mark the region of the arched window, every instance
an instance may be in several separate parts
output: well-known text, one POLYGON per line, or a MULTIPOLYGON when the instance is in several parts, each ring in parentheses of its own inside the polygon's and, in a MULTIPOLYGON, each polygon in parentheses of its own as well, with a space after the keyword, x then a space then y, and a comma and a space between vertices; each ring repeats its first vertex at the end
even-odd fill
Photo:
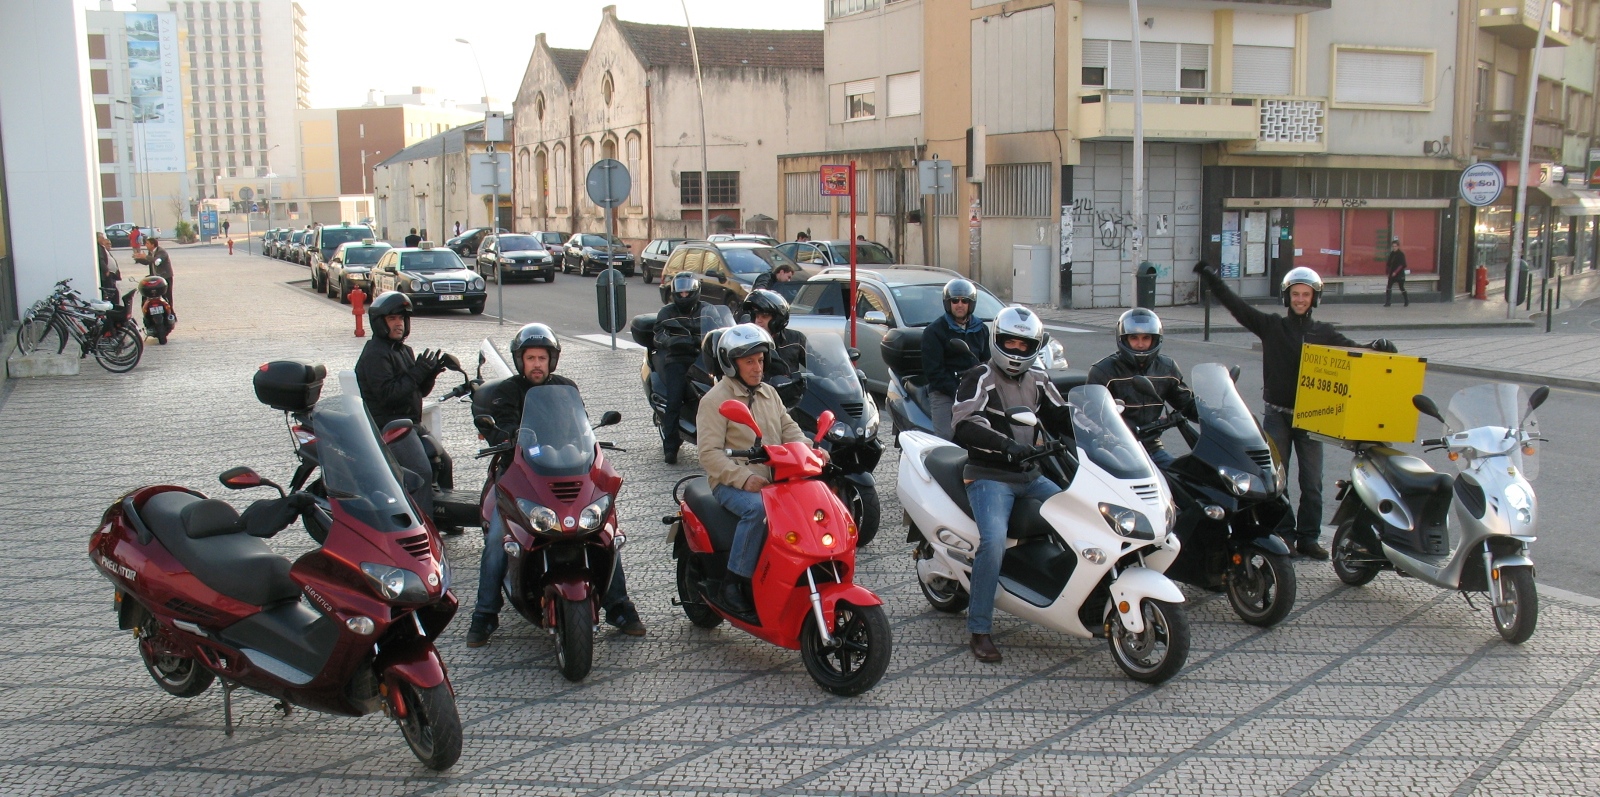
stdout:
POLYGON ((545 98, 543 93, 539 92, 536 96, 534 102, 534 108, 536 119, 541 121, 544 119, 545 105, 545 98))
POLYGON ((595 153, 594 142, 590 139, 585 139, 580 145, 580 170, 577 174, 576 179, 581 182, 587 180, 587 176, 595 161, 595 153))
POLYGON ((535 215, 542 218, 549 215, 549 173, 547 153, 542 147, 535 152, 533 170, 537 183, 530 186, 532 192, 535 215))
POLYGON ((642 140, 640 135, 636 132, 632 132, 627 135, 626 144, 627 167, 632 181, 632 185, 629 195, 629 205, 636 208, 642 206, 642 194, 643 176, 641 160, 642 140))
POLYGON ((608 70, 602 77, 601 86, 602 95, 604 103, 609 106, 612 102, 614 91, 614 82, 611 74, 608 70))
POLYGON ((514 188, 513 192, 517 199, 516 206, 525 214, 529 212, 532 205, 533 189, 530 152, 526 147, 517 151, 514 176, 514 188))
POLYGON ((615 138, 608 135, 603 141, 601 147, 601 159, 615 159, 617 156, 617 147, 615 138))
POLYGON ((557 144, 553 151, 554 181, 555 190, 554 205, 558 211, 564 210, 568 207, 567 178, 568 169, 567 162, 567 152, 562 144, 557 144))

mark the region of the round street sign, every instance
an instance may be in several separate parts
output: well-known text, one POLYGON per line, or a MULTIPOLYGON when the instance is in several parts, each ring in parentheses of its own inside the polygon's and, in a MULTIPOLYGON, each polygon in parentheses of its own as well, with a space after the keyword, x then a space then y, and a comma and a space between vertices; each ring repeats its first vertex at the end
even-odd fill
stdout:
POLYGON ((596 162, 589 171, 586 178, 586 185, 589 198, 597 205, 603 208, 614 208, 622 204, 628 197, 631 186, 630 176, 625 166, 617 160, 608 158, 596 162))
POLYGON ((254 197, 254 190, 248 186, 239 188, 238 195, 241 200, 249 201, 254 197))
POLYGON ((1460 178, 1460 196, 1468 204, 1479 207, 1491 204, 1499 198, 1505 183, 1504 177, 1499 168, 1490 163, 1479 162, 1464 169, 1460 178))

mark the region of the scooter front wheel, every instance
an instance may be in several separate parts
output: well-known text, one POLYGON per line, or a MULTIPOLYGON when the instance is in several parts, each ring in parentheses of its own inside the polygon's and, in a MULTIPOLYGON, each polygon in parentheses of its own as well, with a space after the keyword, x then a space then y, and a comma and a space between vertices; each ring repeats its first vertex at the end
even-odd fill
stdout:
POLYGON ((593 616, 589 601, 570 601, 564 598, 558 598, 557 613, 556 653, 558 666, 563 677, 570 681, 581 681, 592 669, 594 629, 593 616))
POLYGON ((1501 568, 1500 586, 1503 605, 1494 607, 1492 614, 1495 627, 1504 640, 1513 644, 1521 644, 1531 637, 1537 625, 1538 601, 1535 581, 1531 569, 1526 567, 1501 568))
POLYGON ((1145 630, 1136 634, 1123 625, 1119 613, 1112 611, 1110 626, 1110 649, 1116 664, 1132 679, 1146 683, 1161 683, 1175 675, 1185 665, 1190 645, 1190 628, 1186 613, 1181 605, 1146 598, 1141 608, 1145 630))
POLYGON ((447 681, 424 689, 401 680, 398 690, 406 708, 406 716, 396 720, 408 745, 414 754, 426 767, 441 772, 451 767, 459 758, 462 746, 462 728, 455 700, 447 681))
POLYGON ((1297 592, 1297 584, 1295 571, 1287 556, 1249 547, 1237 554, 1239 561, 1228 570, 1227 593, 1232 608, 1245 623, 1261 627, 1270 627, 1281 621, 1293 607, 1297 592))
POLYGON ((838 490, 838 496, 847 508, 858 527, 858 546, 868 545, 879 531, 881 511, 879 496, 875 487, 858 484, 844 479, 838 490))
POLYGON ((823 643, 815 618, 809 614, 804 621, 800 639, 802 659, 809 674, 820 687, 833 694, 844 696, 858 695, 874 687, 885 673, 889 662, 892 643, 890 626, 881 605, 859 607, 841 601, 836 605, 831 647, 823 643))

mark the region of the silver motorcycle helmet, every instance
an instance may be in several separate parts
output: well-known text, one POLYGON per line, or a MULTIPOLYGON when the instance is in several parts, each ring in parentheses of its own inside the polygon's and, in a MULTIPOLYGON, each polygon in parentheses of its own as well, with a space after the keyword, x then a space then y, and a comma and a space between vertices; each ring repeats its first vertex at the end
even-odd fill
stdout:
POLYGON ((1033 367, 1043 349, 1045 333, 1042 322, 1034 312, 1024 307, 1011 306, 1003 309, 997 314, 994 323, 994 344, 991 348, 991 362, 1008 376, 1016 379, 1033 367), (1021 341, 1024 345, 1022 349, 1014 351, 1006 347, 1008 341, 1021 341))
POLYGON ((766 330, 752 323, 746 323, 727 328, 716 342, 716 362, 724 376, 738 378, 738 373, 736 363, 738 359, 757 353, 769 356, 774 349, 773 340, 766 330))
POLYGON ((1117 324, 1116 335, 1119 357, 1130 365, 1141 368, 1159 353, 1163 334, 1162 322, 1154 312, 1145 308, 1138 308, 1122 313, 1117 324), (1151 346, 1145 351, 1134 350, 1128 343, 1128 337, 1135 334, 1150 335, 1153 339, 1151 346))
POLYGON ((1313 292, 1311 307, 1315 308, 1319 305, 1323 284, 1321 277, 1311 268, 1302 266, 1290 270, 1284 277, 1281 284, 1281 296, 1284 307, 1290 307, 1290 290, 1293 285, 1304 284, 1311 288, 1313 292))

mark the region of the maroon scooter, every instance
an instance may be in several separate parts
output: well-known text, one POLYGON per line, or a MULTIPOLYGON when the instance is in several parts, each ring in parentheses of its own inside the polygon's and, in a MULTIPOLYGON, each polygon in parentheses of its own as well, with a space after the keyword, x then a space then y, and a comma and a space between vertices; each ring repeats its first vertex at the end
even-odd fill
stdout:
MULTIPOLYGON (((616 499, 623 480, 600 450, 622 450, 610 443, 596 440, 592 430, 621 422, 621 414, 610 410, 592 427, 577 389, 566 385, 532 386, 524 398, 522 419, 517 430, 498 430, 512 439, 480 452, 479 457, 493 456, 481 508, 484 527, 489 529, 495 512, 505 521, 503 538, 485 543, 502 545, 508 560, 503 589, 516 611, 537 627, 548 629, 555 636, 558 668, 569 681, 583 680, 592 667, 594 633, 625 537, 618 523, 616 499)), ((492 414, 481 403, 473 407, 480 430, 494 428, 492 414)), ((491 395, 493 390, 480 389, 474 400, 491 395)))
POLYGON ((187 698, 202 694, 217 678, 222 681, 226 732, 232 734, 231 692, 239 686, 274 697, 287 716, 293 706, 355 717, 380 711, 395 719, 414 754, 430 769, 447 770, 461 754, 462 732, 452 687, 434 644, 458 608, 442 548, 401 488, 393 460, 381 442, 349 371, 341 375, 344 394, 316 401, 322 382, 282 386, 285 392, 299 391, 312 408, 326 497, 299 491, 288 493, 248 468, 233 468, 220 476, 227 488, 276 487, 281 497, 254 502, 241 516, 227 503, 175 485, 146 486, 128 493, 107 510, 90 543, 90 558, 114 586, 119 628, 133 631, 149 675, 169 694, 187 698), (291 562, 261 542, 303 516, 306 526, 327 529, 322 545, 291 562))

